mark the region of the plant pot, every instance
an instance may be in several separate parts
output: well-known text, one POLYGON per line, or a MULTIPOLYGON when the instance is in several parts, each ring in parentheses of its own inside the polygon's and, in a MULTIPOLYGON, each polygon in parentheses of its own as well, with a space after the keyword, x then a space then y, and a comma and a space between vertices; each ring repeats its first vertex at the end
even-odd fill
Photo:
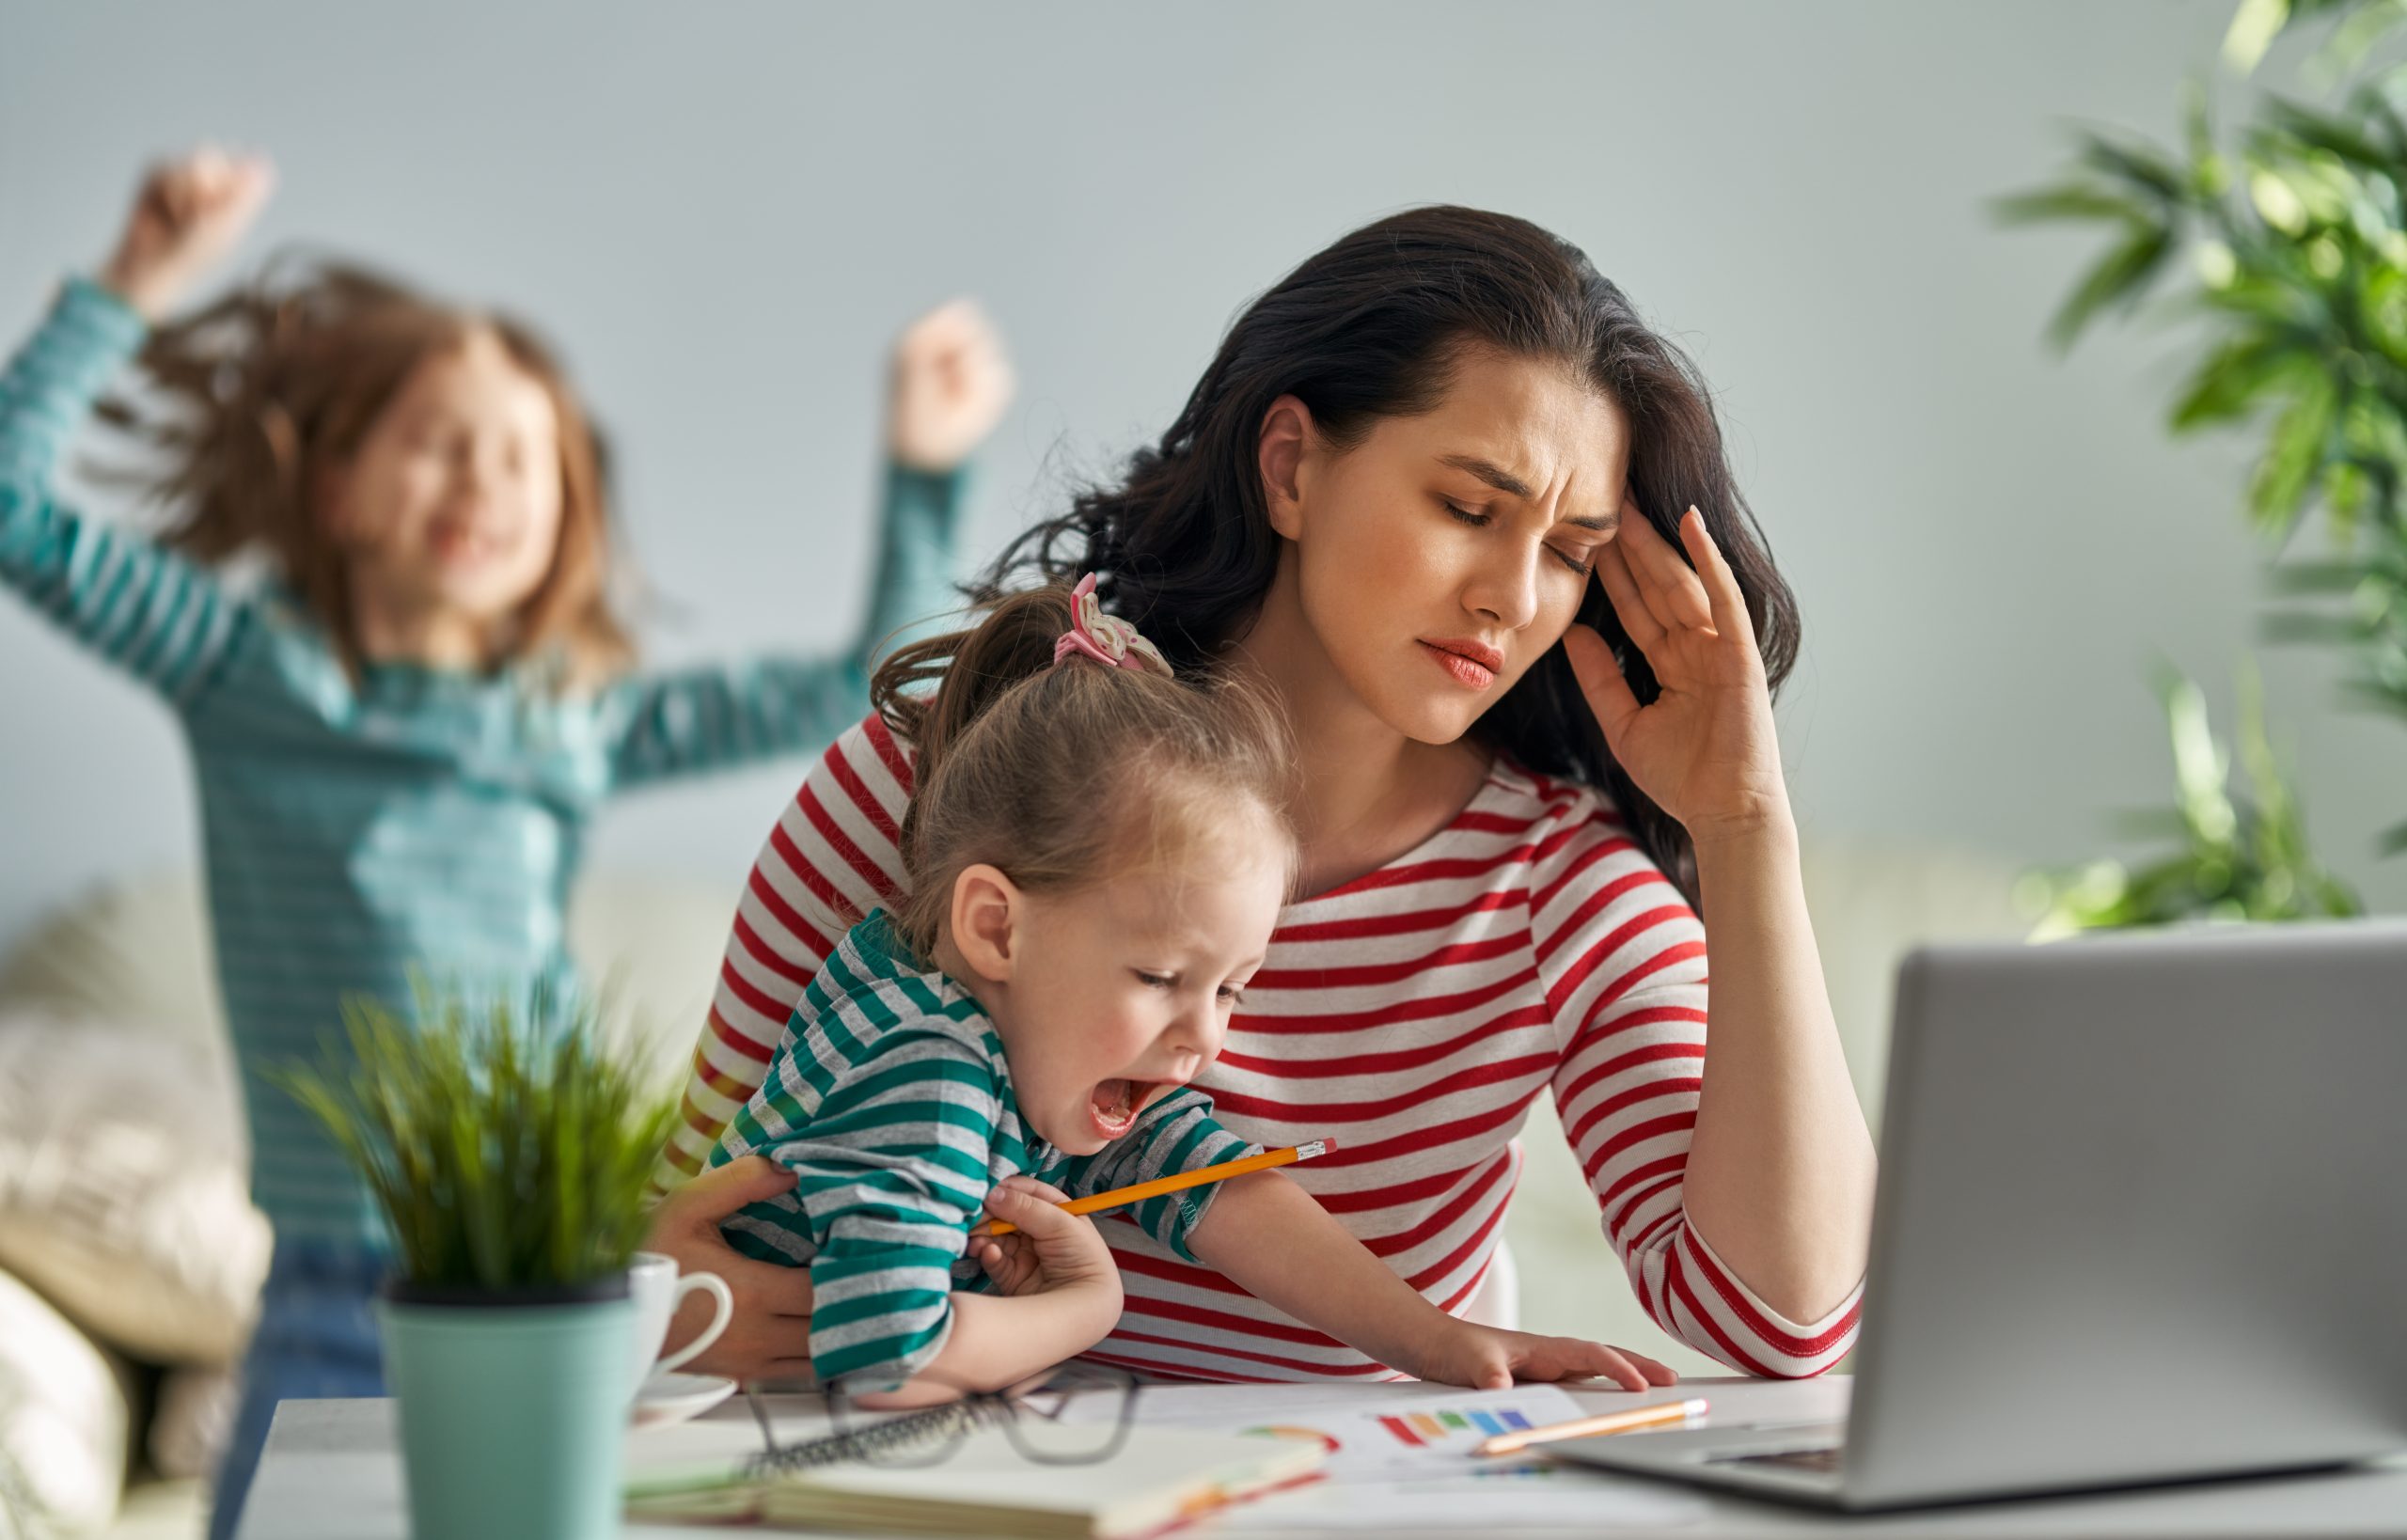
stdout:
POLYGON ((506 1293, 421 1289, 397 1281, 377 1302, 387 1379, 398 1405, 412 1532, 424 1540, 595 1540, 620 1532, 621 1454, 634 1306, 623 1273, 580 1286, 506 1293))

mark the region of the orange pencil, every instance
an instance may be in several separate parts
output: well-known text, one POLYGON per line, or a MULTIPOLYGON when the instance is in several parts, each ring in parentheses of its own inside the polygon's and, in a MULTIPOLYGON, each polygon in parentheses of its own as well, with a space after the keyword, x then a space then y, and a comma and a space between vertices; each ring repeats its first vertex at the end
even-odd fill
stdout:
MULTIPOLYGON (((1317 1157, 1336 1149, 1336 1141, 1324 1139, 1261 1154, 1083 1198, 1056 1205, 1074 1215, 1086 1215, 1130 1204, 1159 1195, 1317 1157)), ((999 1219, 987 1225, 986 1234, 996 1235, 1013 1233, 1018 1227, 999 1219)))
POLYGON ((1476 1446, 1474 1454, 1488 1456, 1515 1454, 1533 1444, 1620 1433, 1686 1422, 1706 1413, 1709 1405, 1703 1398, 1691 1399, 1629 1409, 1522 1430, 1488 1438, 1476 1446))

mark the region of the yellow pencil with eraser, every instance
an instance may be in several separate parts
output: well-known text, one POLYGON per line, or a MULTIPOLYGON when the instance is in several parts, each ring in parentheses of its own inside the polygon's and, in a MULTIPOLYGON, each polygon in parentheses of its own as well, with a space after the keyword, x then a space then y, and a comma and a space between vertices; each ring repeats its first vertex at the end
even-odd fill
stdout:
POLYGON ((1707 1414, 1709 1403, 1700 1398, 1690 1399, 1623 1410, 1564 1422, 1544 1425, 1488 1438, 1475 1447, 1473 1453, 1487 1457, 1516 1454, 1535 1444, 1650 1429, 1691 1422, 1707 1414))
MULTIPOLYGON (((1275 1150, 1075 1200, 1057 1205, 1073 1215, 1086 1215, 1132 1204, 1153 1197, 1318 1157, 1336 1149, 1336 1140, 1325 1139, 1275 1150)), ((999 1235, 1015 1232, 1018 1227, 999 1219, 988 1224, 986 1234, 999 1235)))

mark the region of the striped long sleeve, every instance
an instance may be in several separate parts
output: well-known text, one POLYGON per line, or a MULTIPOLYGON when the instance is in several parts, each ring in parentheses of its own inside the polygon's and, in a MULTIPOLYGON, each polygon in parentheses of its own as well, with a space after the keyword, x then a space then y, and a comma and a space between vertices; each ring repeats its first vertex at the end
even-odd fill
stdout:
POLYGON ((1683 897, 1638 850, 1617 821, 1600 814, 1573 818, 1568 800, 1536 833, 1530 876, 1531 940, 1550 1018, 1563 1042, 1550 1083, 1559 1116, 1599 1207, 1603 1230, 1644 1310, 1672 1336, 1744 1373, 1785 1377, 1810 1375, 1831 1367, 1852 1344, 1858 1314, 1853 1296, 1817 1323, 1795 1323, 1769 1308, 1719 1260, 1687 1218, 1682 1203, 1683 1180, 1707 1056, 1707 986, 1704 928, 1683 897))
POLYGON ((67 284, 48 318, 0 374, 0 578, 86 648, 182 705, 189 705, 212 684, 247 608, 226 595, 213 574, 128 531, 89 519, 56 503, 51 487, 63 447, 88 418, 101 390, 138 350, 146 331, 138 315, 107 292, 79 278, 67 284))
POLYGON ((623 788, 822 747, 868 710, 869 669, 874 655, 920 624, 958 605, 950 582, 967 473, 933 473, 889 464, 885 477, 877 560, 867 618, 853 645, 842 655, 762 660, 638 676, 613 686, 604 711, 612 739, 613 785, 623 788))
POLYGON ((1005 1175, 1040 1170, 1051 1152, 1025 1135, 1006 1076, 1000 1045, 976 1001, 941 976, 917 972, 880 915, 857 929, 813 980, 762 1084, 731 1124, 713 1163, 761 1153, 797 1175, 794 1188, 739 1212, 722 1226, 732 1245, 759 1259, 810 1266, 814 1293, 809 1349, 816 1375, 878 1386, 900 1385, 936 1359, 951 1332, 953 1274, 988 1191, 1005 1175))
POLYGON ((991 1182, 985 1171, 1000 1109, 983 1060, 955 1039, 936 1033, 888 1033, 874 1053, 836 1069, 789 1062, 790 1079, 775 1088, 756 1144, 746 1139, 731 1145, 732 1153, 762 1153, 797 1175, 793 1192, 743 1211, 726 1223, 731 1242, 759 1258, 809 1265, 814 1293, 809 1348, 815 1372, 823 1380, 849 1375, 878 1384, 900 1384, 939 1355, 951 1328, 952 1266, 963 1254, 991 1182))

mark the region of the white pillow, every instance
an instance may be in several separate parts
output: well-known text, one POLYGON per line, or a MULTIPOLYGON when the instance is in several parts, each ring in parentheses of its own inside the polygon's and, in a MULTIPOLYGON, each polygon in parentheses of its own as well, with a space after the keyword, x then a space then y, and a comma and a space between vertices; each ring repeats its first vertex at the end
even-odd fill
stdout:
POLYGON ((58 1017, 151 1028, 218 1061, 231 1061, 209 950, 200 885, 196 873, 179 871, 101 884, 57 909, 14 945, 0 970, 0 1005, 42 1008, 58 1017))
POLYGON ((9 1532, 10 1510, 24 1534, 82 1533, 99 1530, 116 1516, 128 1461, 128 1402, 122 1369, 23 1282, 0 1272, 0 1533, 9 1532))
POLYGON ((223 1363, 236 1357, 248 1334, 270 1250, 269 1228, 247 1198, 246 1156, 238 1097, 225 1061, 168 1032, 80 1024, 23 1011, 0 1014, 0 1265, 30 1283, 102 1341, 136 1358, 162 1362, 223 1363))
POLYGON ((163 1478, 173 1480, 213 1478, 230 1441, 240 1400, 241 1373, 235 1365, 178 1368, 167 1373, 161 1380, 146 1440, 152 1469, 163 1478))

